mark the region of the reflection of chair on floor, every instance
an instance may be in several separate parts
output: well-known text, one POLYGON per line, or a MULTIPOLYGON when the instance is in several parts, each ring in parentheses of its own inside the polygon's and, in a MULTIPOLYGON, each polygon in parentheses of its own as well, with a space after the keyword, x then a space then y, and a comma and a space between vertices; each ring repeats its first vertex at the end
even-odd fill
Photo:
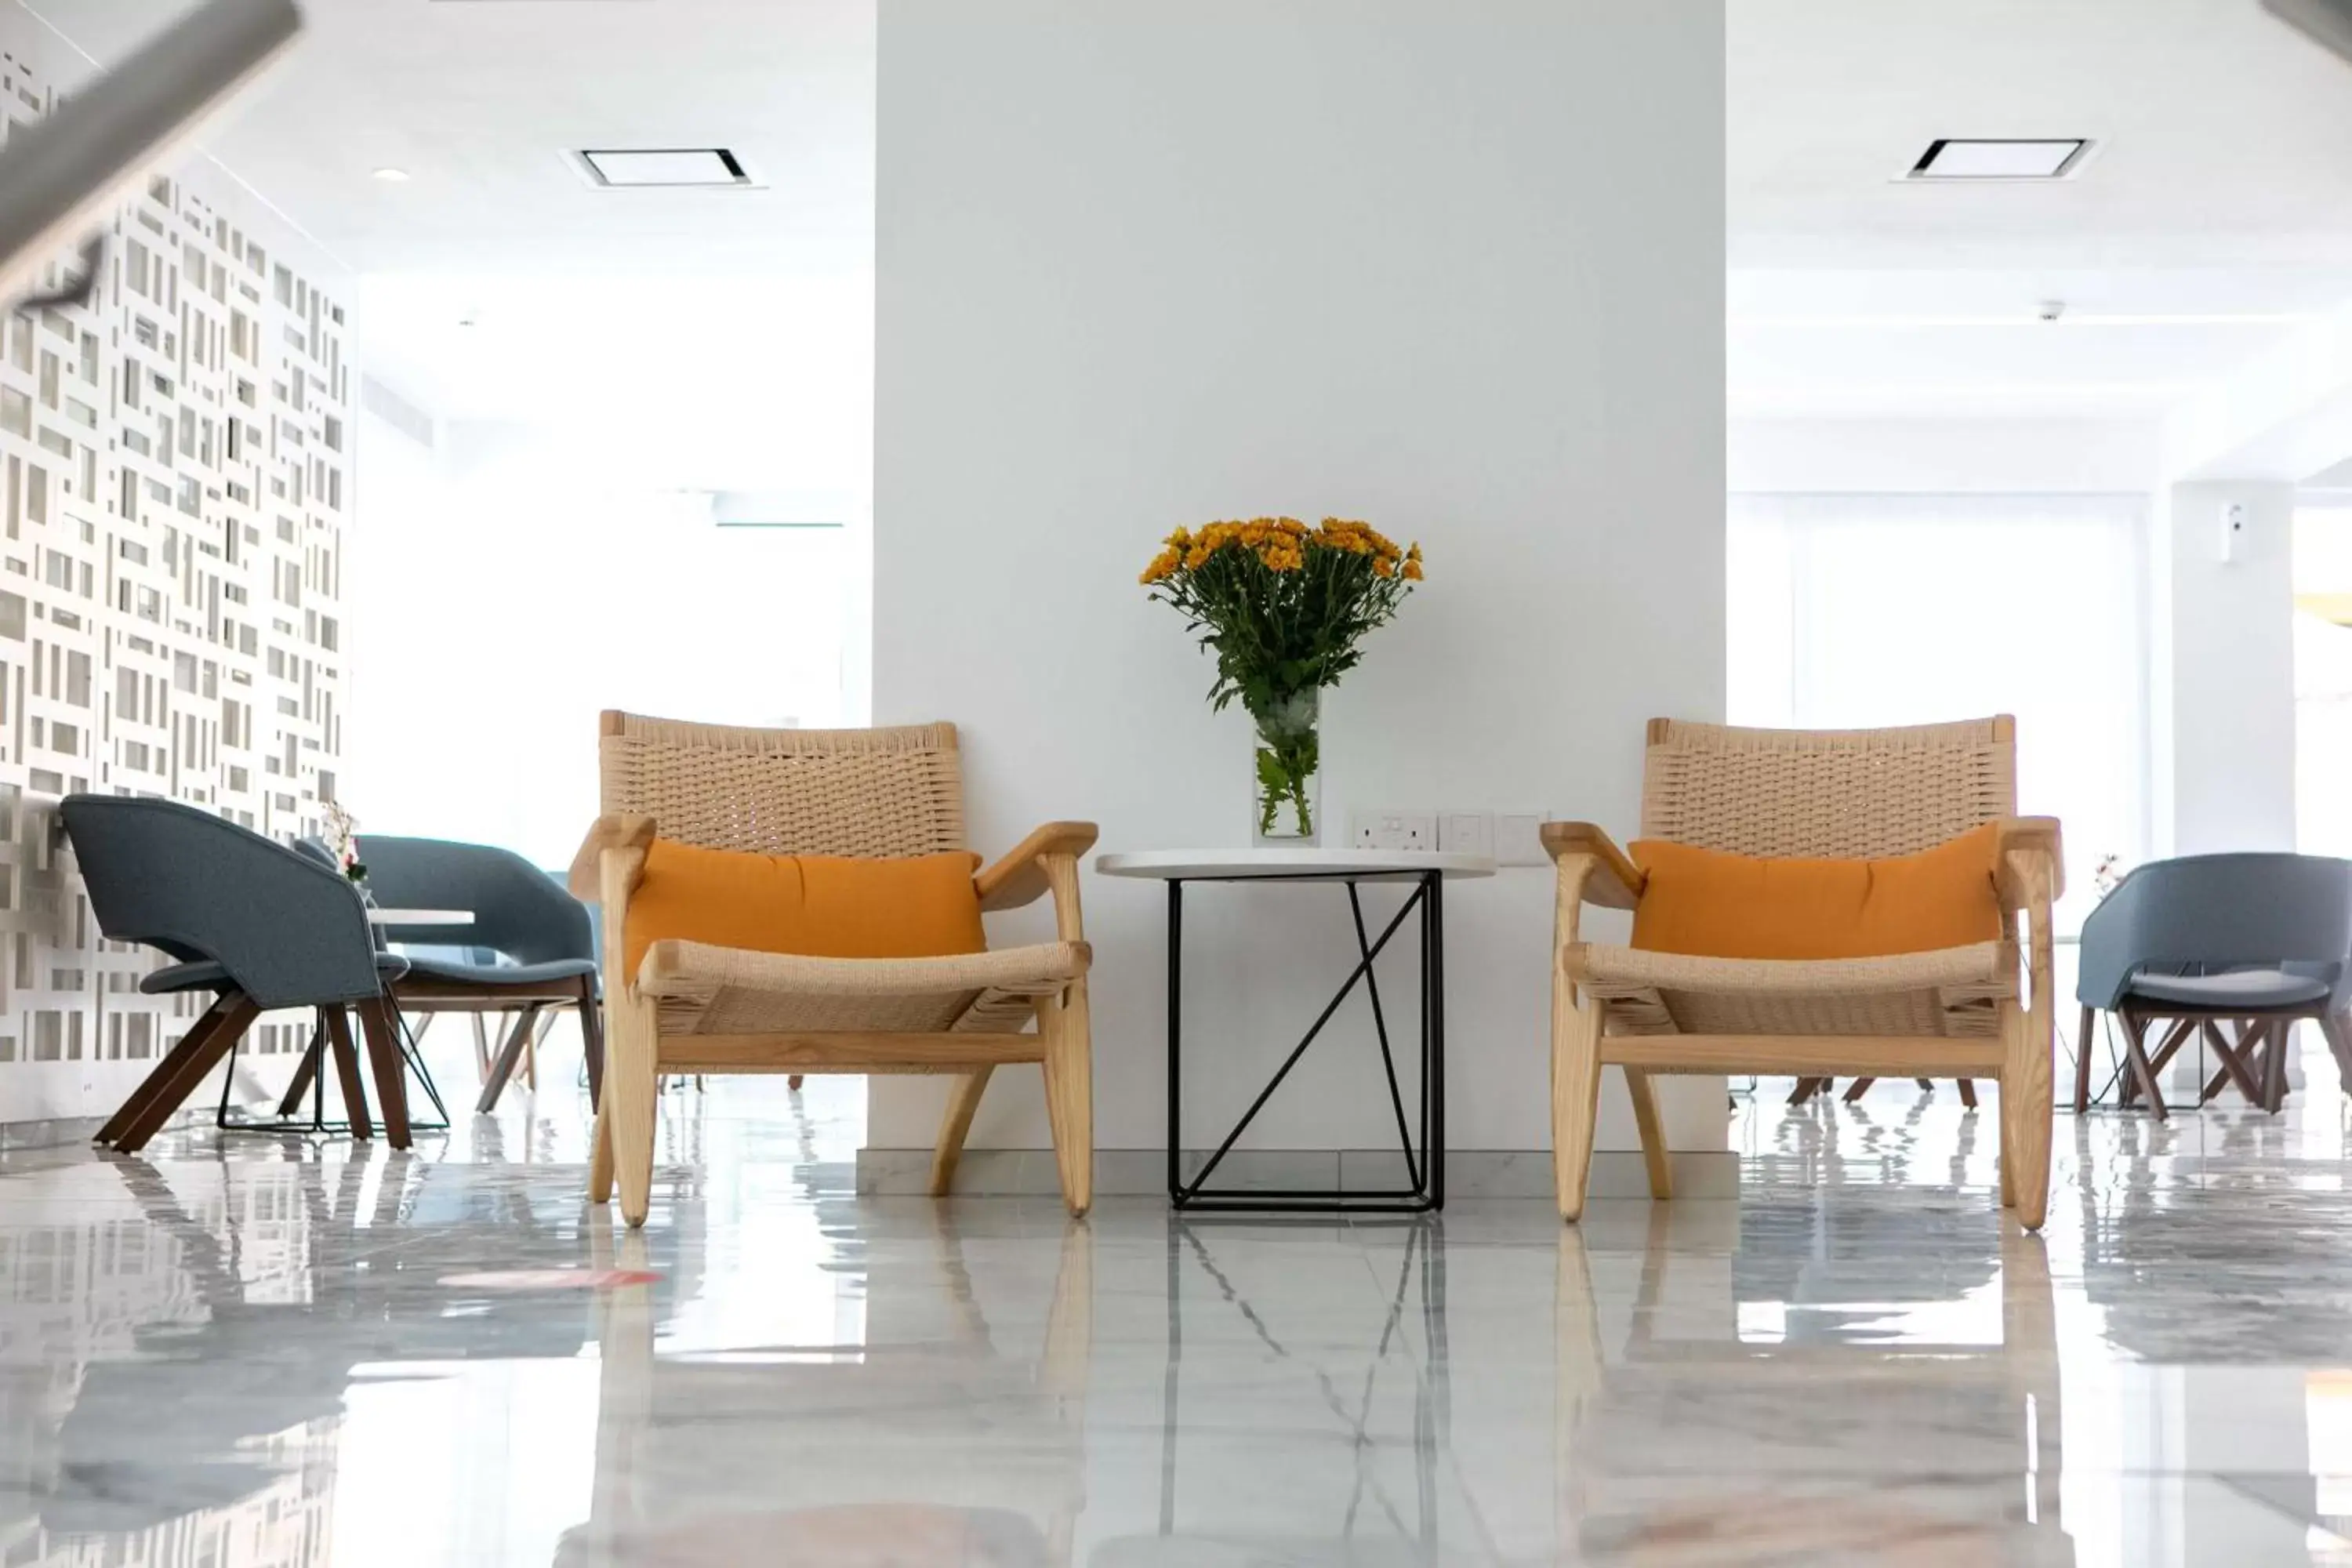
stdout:
POLYGON ((2078 1115, 2090 1101, 2090 1045, 2096 1011, 2112 1010, 2122 1023, 2128 1078, 2118 1096, 2124 1106, 2144 1097, 2159 1121, 2168 1114, 2157 1077, 2182 1047, 2200 1037, 2213 1048, 2220 1067, 2201 1089, 2200 1106, 2233 1080, 2249 1103, 2275 1113, 2284 1103, 2292 1024, 2308 1019, 2323 1031, 2347 1089, 2352 1083, 2352 862, 2310 856, 2248 853, 2189 857, 2139 866, 2095 910, 2084 923, 2078 995, 2082 1009, 2074 1100, 2078 1115), (2152 1058, 2146 1048, 2149 1024, 2158 1019, 2172 1020, 2152 1058))
MULTIPOLYGON (((1792 1106, 1803 1104, 1820 1094, 1828 1092, 1833 1086, 1833 1079, 1817 1077, 1798 1079, 1787 1103, 1792 1106)), ((1841 1097, 1845 1103, 1853 1103, 1861 1100, 1876 1080, 1873 1078, 1862 1078, 1854 1080, 1841 1097)), ((1973 1079, 1960 1079, 1958 1082, 1958 1093, 1964 1108, 1973 1110, 1979 1106, 1973 1079)), ((1923 1091, 1933 1092, 1933 1079, 1918 1079, 1914 1080, 1923 1091)))
MULTIPOLYGON (((914 1541, 956 1541, 972 1554, 939 1560, 1016 1568, 1068 1563, 1085 1495, 1085 1420, 1093 1339, 1093 1235, 1084 1223, 1067 1225, 1040 1352, 1033 1359, 1000 1344, 970 1284, 961 1236, 942 1219, 927 1258, 896 1237, 868 1249, 865 1339, 833 1360, 764 1363, 656 1354, 656 1330, 680 1303, 670 1284, 626 1286, 600 1294, 601 1396, 590 1521, 567 1533, 557 1562, 669 1561, 688 1546, 722 1541, 760 1545, 727 1560, 826 1564, 931 1561, 909 1551, 869 1556, 899 1527, 914 1541), (721 1510, 738 1498, 773 1499, 773 1508, 730 1517, 721 1510), (952 1410, 987 1412, 983 1426, 942 1417, 952 1410), (823 1419, 777 1421, 778 1411, 822 1413, 823 1419)), ((590 1216, 595 1266, 643 1268, 649 1255, 644 1231, 615 1231, 601 1214, 590 1216)))
MULTIPOLYGON (((1677 1274, 1713 1281, 1718 1271, 1674 1268, 1673 1237, 1695 1232, 1654 1209, 1631 1305, 1604 1314, 1593 1263, 1610 1258, 1574 1226, 1562 1232, 1556 1290, 1558 1549, 1565 1557, 1605 1544, 1610 1562, 1673 1563, 1719 1560, 1902 1560, 1906 1546, 1931 1540, 1950 1563, 2072 1564, 2074 1548, 2060 1524, 2060 1383, 2055 1320, 2047 1257, 2040 1239, 2004 1224, 2000 1243, 2000 1345, 1889 1342, 1866 1328, 1859 1343, 1801 1338, 1801 1327, 1781 1323, 1771 1335, 1742 1336, 1742 1295, 1736 1282, 1722 1302, 1723 1339, 1664 1338, 1657 1324, 1693 1321, 1693 1302, 1677 1299, 1677 1274), (1853 1476, 1822 1453, 1854 1390, 1874 1402, 1873 1429, 1902 1425, 1890 1402, 1916 1405, 1918 1431, 2012 1432, 2029 1489, 2029 1521, 2016 1518, 2013 1479, 1987 1487, 1982 1517, 1937 1513, 1886 1497, 1909 1478, 1928 1485, 1950 1479, 1950 1454, 1921 1448, 1911 1469, 1853 1476), (1784 1445, 1749 1444, 1765 1411, 1790 1422, 1784 1445), (1720 1463, 1690 1447, 1717 1426, 1726 1435, 1720 1463), (1621 1349, 1612 1352, 1615 1324, 1631 1321, 1621 1349), (1786 1413, 1817 1412, 1817 1425, 1786 1413)), ((1884 1320, 1886 1304, 1858 1299, 1853 1305, 1865 1324, 1884 1320)), ((1856 1296, 1879 1295, 1875 1281, 1856 1296)))

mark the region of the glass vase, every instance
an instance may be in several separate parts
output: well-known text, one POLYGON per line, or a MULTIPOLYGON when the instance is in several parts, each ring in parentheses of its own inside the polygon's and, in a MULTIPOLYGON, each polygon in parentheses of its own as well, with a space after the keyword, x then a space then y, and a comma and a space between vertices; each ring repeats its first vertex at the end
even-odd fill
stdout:
POLYGON ((1313 847, 1318 842, 1319 785, 1319 691, 1310 689, 1275 700, 1252 713, 1255 727, 1253 843, 1275 847, 1313 847))

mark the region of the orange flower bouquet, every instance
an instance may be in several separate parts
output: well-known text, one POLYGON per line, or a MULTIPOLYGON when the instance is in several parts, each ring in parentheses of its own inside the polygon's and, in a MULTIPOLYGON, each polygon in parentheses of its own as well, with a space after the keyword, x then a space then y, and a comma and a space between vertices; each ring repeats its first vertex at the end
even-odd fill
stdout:
POLYGON ((1420 546, 1401 547, 1361 521, 1327 519, 1314 528, 1286 517, 1176 529, 1139 578, 1154 598, 1174 606, 1216 659, 1217 673, 1209 696, 1216 710, 1239 699, 1255 726, 1256 837, 1262 840, 1312 844, 1317 838, 1313 787, 1319 766, 1319 692, 1360 661, 1360 638, 1391 619, 1423 573, 1420 546))

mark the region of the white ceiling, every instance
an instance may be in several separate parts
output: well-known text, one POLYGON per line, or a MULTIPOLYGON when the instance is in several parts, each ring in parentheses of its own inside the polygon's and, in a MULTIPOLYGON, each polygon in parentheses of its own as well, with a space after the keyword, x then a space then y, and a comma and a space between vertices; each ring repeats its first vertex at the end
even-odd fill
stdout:
MULTIPOLYGON (((1728 0, 1729 397, 1736 415, 2158 415, 2190 389, 2281 341, 2300 317, 2352 300, 2352 69, 2239 0, 1728 0), (2076 177, 2054 184, 1917 184, 1896 180, 1935 137, 2081 136, 2100 143, 2076 177), (2031 320, 2037 301, 2068 304, 2055 326, 2031 320)), ((498 275, 863 275, 872 256, 876 0, 310 0, 310 36, 294 59, 208 143, 215 157, 355 271, 432 276, 375 295, 382 306, 360 329, 379 363, 440 363, 436 395, 499 407, 523 400, 580 353, 520 368, 495 359, 485 332, 458 359, 419 334, 460 293, 499 292, 498 275), (758 191, 595 191, 563 159, 581 145, 729 145, 766 184, 758 191), (411 172, 404 184, 368 177, 384 164, 411 172)), ((94 58, 111 60, 171 9, 154 0, 31 0, 37 12, 94 58)), ((625 307, 593 328, 617 346, 676 324, 656 295, 597 286, 625 307)), ((548 342, 547 310, 511 292, 499 309, 515 339, 548 342)))
MULTIPOLYGON (((823 272, 871 267, 876 0, 305 0, 306 35, 296 51, 203 141, 212 154, 353 271, 823 272), (615 190, 593 188, 565 156, 584 147, 719 147, 733 150, 762 189, 615 190), (408 171, 405 184, 371 178, 384 166, 408 171)), ((28 9, 99 63, 114 61, 189 0, 26 0, 28 9)))
POLYGON ((2280 342, 2293 320, 2352 300, 2352 69, 2241 0, 1728 0, 1728 171, 1731 407, 1749 415, 2158 415, 2191 388, 2280 342), (1924 184, 1896 179, 1936 137, 2091 136, 2100 144, 2076 177, 2049 184, 1924 184), (2054 327, 2032 321, 2037 301, 2056 299, 2069 308, 2054 327))

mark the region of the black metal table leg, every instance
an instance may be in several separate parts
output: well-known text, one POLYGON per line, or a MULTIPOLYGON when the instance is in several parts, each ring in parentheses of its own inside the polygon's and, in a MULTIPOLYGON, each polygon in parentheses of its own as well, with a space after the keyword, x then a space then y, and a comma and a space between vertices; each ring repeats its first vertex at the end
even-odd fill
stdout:
POLYGON ((1444 1200, 1443 986, 1441 871, 1411 872, 1412 891, 1374 939, 1362 917, 1359 882, 1391 879, 1349 872, 1308 872, 1292 877, 1170 879, 1169 913, 1169 1190, 1171 1205, 1179 1210, 1221 1212, 1327 1212, 1422 1213, 1442 1207, 1444 1200), (1181 1095, 1182 887, 1184 880, 1336 880, 1345 884, 1360 960, 1236 1123, 1188 1182, 1183 1175, 1184 1145, 1181 1095), (1360 981, 1365 986, 1407 1176, 1402 1189, 1213 1191, 1207 1185, 1213 1174, 1360 981), (1407 920, 1417 914, 1421 963, 1418 1148, 1405 1110, 1376 976, 1376 961, 1407 920))

